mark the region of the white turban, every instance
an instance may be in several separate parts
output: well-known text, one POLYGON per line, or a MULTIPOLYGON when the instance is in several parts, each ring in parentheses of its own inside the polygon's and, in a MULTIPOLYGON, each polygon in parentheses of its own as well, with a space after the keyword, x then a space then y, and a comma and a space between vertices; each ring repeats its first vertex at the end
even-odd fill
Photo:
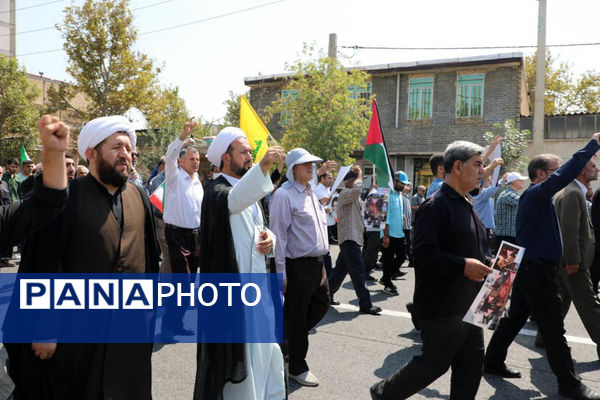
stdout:
POLYGON ((87 161, 85 154, 87 148, 94 148, 100 143, 108 137, 118 132, 123 132, 127 133, 131 141, 132 149, 135 149, 136 143, 136 134, 130 122, 126 117, 116 115, 114 116, 99 117, 85 124, 80 132, 78 140, 78 151, 81 157, 87 161))
POLYGON ((221 159, 222 155, 226 152, 231 143, 235 140, 241 137, 246 137, 244 131, 239 128, 235 127, 226 127, 221 130, 217 135, 210 145, 206 154, 206 158, 215 166, 219 167, 221 163, 221 159))

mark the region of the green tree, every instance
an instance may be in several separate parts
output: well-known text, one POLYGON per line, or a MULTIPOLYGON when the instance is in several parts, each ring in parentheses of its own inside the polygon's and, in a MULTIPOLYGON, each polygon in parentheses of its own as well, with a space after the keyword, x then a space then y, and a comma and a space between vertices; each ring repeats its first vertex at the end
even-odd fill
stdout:
POLYGON ((40 115, 40 110, 35 106, 34 101, 39 94, 39 90, 28 81, 25 70, 19 66, 15 58, 0 56, 0 162, 4 163, 9 158, 18 158, 20 153, 20 147, 24 145, 29 154, 33 154, 33 149, 38 140, 35 131, 36 120, 40 115))
POLYGON ((232 126, 239 127, 240 109, 240 99, 242 95, 246 97, 250 102, 250 93, 248 92, 241 94, 234 93, 233 91, 229 91, 229 98, 222 103, 227 107, 225 116, 223 122, 223 126, 232 126))
POLYGON ((521 155, 523 151, 528 145, 528 141, 531 137, 531 132, 528 130, 519 130, 515 125, 514 120, 509 119, 502 123, 497 123, 492 126, 492 129, 484 134, 485 140, 491 144, 495 136, 500 136, 504 137, 501 143, 501 156, 505 163, 501 169, 501 173, 515 171, 525 172, 529 160, 521 155))
POLYGON ((285 130, 284 136, 281 144, 288 150, 299 146, 324 159, 335 160, 346 164, 352 161, 351 153, 361 147, 360 143, 368 131, 369 118, 371 114, 370 106, 371 96, 357 96, 355 91, 366 89, 370 75, 357 69, 345 69, 336 59, 328 59, 321 54, 317 56, 313 47, 305 45, 303 54, 308 60, 286 65, 286 69, 294 74, 286 83, 286 89, 293 91, 294 98, 278 96, 275 101, 265 109, 267 122, 283 114, 284 120, 279 122, 285 130))
POLYGON ((70 6, 65 9, 64 25, 56 27, 61 31, 64 41, 64 48, 69 59, 67 70, 74 80, 72 85, 63 84, 57 90, 53 89, 48 91, 51 110, 68 109, 75 111, 79 117, 85 120, 104 115, 121 114, 132 107, 139 109, 147 118, 152 128, 162 128, 162 124, 180 122, 180 114, 187 113, 177 88, 161 88, 158 77, 160 70, 147 55, 134 50, 137 34, 128 0, 87 0, 80 6, 70 6), (77 92, 85 93, 88 105, 85 109, 73 105, 72 100, 77 92), (161 118, 161 117, 175 115, 175 119, 161 118))
MULTIPOLYGON (((600 108, 600 73, 595 71, 589 71, 580 76, 575 78, 570 65, 557 59, 547 49, 546 54, 546 68, 544 110, 544 114, 555 114, 569 112, 597 112, 600 108)), ((533 111, 535 100, 535 89, 537 56, 535 54, 525 58, 526 81, 528 85, 530 105, 533 111)))

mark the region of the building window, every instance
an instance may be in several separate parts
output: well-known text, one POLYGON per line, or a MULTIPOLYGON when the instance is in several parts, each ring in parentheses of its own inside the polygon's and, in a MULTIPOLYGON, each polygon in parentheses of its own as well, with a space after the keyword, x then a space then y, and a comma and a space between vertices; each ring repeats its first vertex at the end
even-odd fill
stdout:
POLYGON ((484 74, 472 74, 470 75, 459 75, 457 85, 456 110, 456 117, 469 117, 482 116, 483 93, 484 83, 484 74))
MULTIPOLYGON (((285 104, 289 102, 294 100, 297 96, 298 92, 297 90, 282 90, 281 93, 281 98, 285 107, 285 104)), ((285 111, 281 111, 280 118, 280 122, 279 122, 282 127, 287 126, 291 123, 291 116, 285 111)))
POLYGON ((408 114, 408 119, 415 119, 432 118, 432 112, 433 82, 433 77, 428 78, 414 78, 409 80, 408 114))
POLYGON ((349 87, 349 91, 351 92, 350 97, 350 98, 357 99, 366 99, 366 100, 370 99, 372 92, 372 85, 370 82, 366 84, 361 86, 357 85, 353 85, 349 87))

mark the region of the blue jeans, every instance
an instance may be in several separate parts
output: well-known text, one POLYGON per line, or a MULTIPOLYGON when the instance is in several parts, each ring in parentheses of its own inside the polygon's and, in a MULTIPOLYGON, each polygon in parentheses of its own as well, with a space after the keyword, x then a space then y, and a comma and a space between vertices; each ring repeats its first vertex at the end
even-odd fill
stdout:
POLYGON ((365 280, 365 268, 360 246, 355 241, 347 240, 340 245, 340 252, 336 261, 336 264, 329 277, 329 285, 331 296, 339 289, 345 277, 349 272, 357 296, 359 300, 359 306, 362 311, 372 308, 372 304, 369 291, 367 288, 365 280))

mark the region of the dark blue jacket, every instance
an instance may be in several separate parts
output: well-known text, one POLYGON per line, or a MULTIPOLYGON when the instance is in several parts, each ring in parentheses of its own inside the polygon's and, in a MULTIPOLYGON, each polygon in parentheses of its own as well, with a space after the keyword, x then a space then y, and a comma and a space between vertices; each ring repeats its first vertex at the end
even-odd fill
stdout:
POLYGON ((537 184, 533 184, 521 195, 516 218, 516 241, 519 246, 525 247, 524 259, 537 259, 556 264, 560 262, 562 255, 562 241, 558 222, 553 203, 553 196, 567 185, 580 174, 585 165, 600 148, 597 142, 594 138, 583 148, 575 153, 570 159, 543 182, 537 184))

